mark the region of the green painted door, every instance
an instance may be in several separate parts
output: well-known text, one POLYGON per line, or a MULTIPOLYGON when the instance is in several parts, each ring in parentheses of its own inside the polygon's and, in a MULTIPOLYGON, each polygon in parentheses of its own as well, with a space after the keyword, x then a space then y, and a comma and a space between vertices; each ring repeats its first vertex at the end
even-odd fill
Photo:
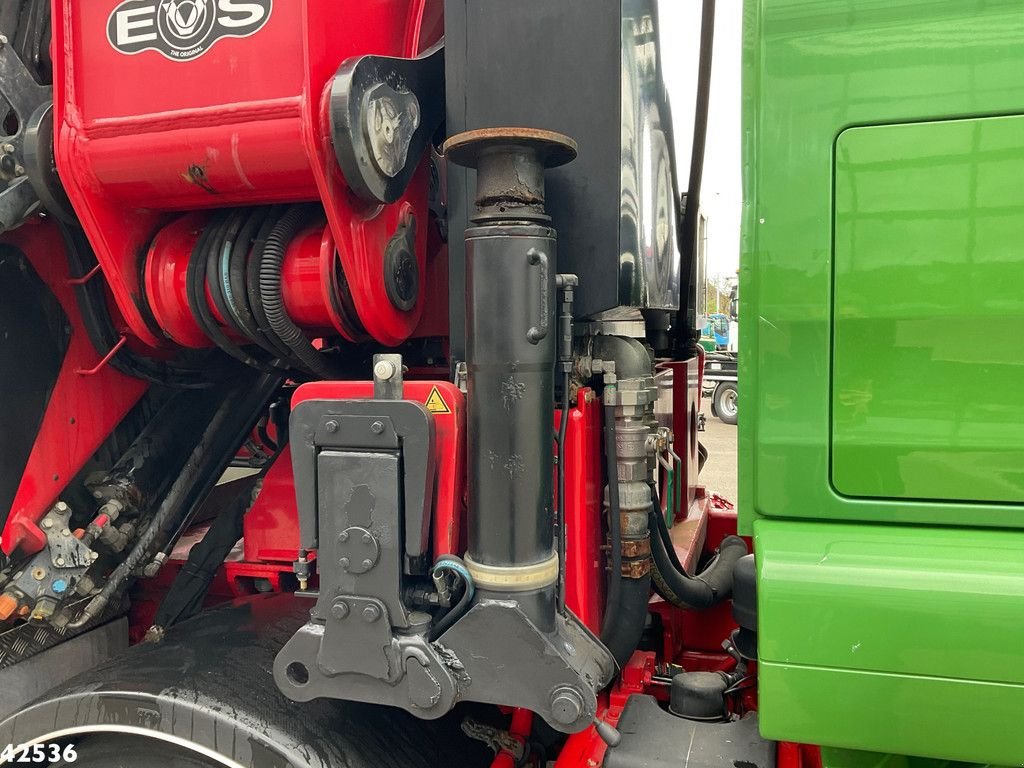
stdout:
POLYGON ((853 128, 841 132, 835 144, 834 255, 832 320, 831 481, 838 493, 856 497, 1013 502, 1024 502, 1024 163, 1024 117, 1013 116, 853 128))

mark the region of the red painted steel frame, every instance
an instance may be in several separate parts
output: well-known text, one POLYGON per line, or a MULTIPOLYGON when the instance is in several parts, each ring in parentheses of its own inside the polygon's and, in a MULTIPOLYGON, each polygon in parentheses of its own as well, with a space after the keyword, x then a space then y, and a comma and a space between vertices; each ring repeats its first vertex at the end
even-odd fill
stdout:
POLYGON ((137 259, 173 211, 322 199, 359 317, 368 335, 385 344, 396 344, 407 338, 416 326, 423 302, 407 313, 394 308, 387 297, 383 275, 384 246, 405 214, 413 210, 418 218, 416 252, 422 273, 426 262, 428 169, 426 157, 403 198, 389 206, 371 206, 349 194, 334 157, 326 111, 328 83, 344 59, 366 54, 413 57, 438 39, 442 32, 441 13, 425 0, 370 0, 340 5, 330 0, 278 0, 265 26, 248 38, 224 38, 203 55, 187 61, 173 61, 152 50, 127 57, 107 41, 107 20, 119 0, 54 0, 53 49, 61 53, 55 63, 55 155, 60 176, 113 291, 115 301, 132 334, 154 348, 166 343, 160 331, 145 321, 137 259))
MULTIPOLYGON (((76 277, 70 274, 62 237, 52 221, 33 218, 19 228, 4 235, 4 241, 20 249, 58 300, 71 326, 70 342, 2 534, 2 548, 5 553, 31 554, 42 549, 46 540, 37 523, 63 490, 71 478, 75 476, 146 390, 145 382, 123 375, 108 365, 99 365, 102 361, 91 343, 79 313, 71 280, 76 277)), ((102 276, 96 275, 92 279, 103 280, 102 276)))
MULTIPOLYGON (((602 417, 600 404, 591 389, 580 389, 578 403, 570 412, 565 451, 566 471, 566 604, 592 632, 599 633, 603 611, 604 597, 604 570, 601 550, 602 536, 602 490, 603 484, 601 442, 602 417)), ((559 410, 555 416, 555 430, 559 426, 560 414, 559 410)))

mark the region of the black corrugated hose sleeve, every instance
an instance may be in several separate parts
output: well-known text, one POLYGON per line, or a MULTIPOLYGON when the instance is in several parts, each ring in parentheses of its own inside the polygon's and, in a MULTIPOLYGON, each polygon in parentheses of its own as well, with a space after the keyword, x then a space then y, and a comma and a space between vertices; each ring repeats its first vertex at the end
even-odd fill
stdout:
POLYGON ((727 536, 721 543, 718 554, 705 569, 695 576, 689 576, 679 563, 671 544, 666 522, 655 504, 650 512, 650 526, 657 531, 651 538, 651 547, 653 563, 652 574, 656 589, 661 596, 676 607, 699 610, 710 608, 729 598, 732 592, 734 568, 738 560, 749 552, 744 540, 737 536, 727 536))
POLYGON ((307 206, 295 205, 289 208, 273 227, 264 246, 259 273, 259 292, 266 318, 275 336, 288 347, 307 369, 324 378, 341 378, 342 374, 333 363, 314 347, 288 315, 285 308, 282 293, 282 270, 286 249, 306 221, 311 209, 307 206))

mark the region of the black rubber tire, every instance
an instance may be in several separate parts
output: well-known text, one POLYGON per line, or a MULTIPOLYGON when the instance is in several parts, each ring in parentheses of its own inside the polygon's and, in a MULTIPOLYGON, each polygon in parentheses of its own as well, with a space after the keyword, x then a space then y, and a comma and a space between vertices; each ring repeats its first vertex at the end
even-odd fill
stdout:
POLYGON ((486 705, 462 705, 438 720, 424 721, 396 708, 322 699, 299 704, 286 699, 277 688, 272 673, 274 657, 286 641, 309 617, 309 601, 284 594, 254 596, 205 612, 170 629, 162 642, 135 645, 122 655, 63 684, 0 723, 0 744, 21 744, 65 740, 83 748, 73 765, 94 768, 215 768, 236 763, 252 768, 444 768, 488 768, 494 755, 482 742, 467 738, 460 728, 466 715, 487 723, 497 711, 486 705))
POLYGON ((722 422, 731 425, 736 425, 738 418, 738 391, 737 384, 733 382, 720 382, 716 387, 713 396, 713 406, 715 414, 722 422))
POLYGON ((131 734, 104 733, 87 736, 74 743, 77 758, 73 761, 55 763, 55 768, 141 768, 222 768, 223 765, 179 746, 155 739, 131 734))

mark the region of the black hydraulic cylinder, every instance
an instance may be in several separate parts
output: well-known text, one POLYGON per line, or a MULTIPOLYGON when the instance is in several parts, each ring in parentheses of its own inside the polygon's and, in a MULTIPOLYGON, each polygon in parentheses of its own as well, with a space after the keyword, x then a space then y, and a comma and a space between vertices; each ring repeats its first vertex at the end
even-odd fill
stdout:
POLYGON ((555 335, 548 322, 554 311, 554 282, 555 230, 535 225, 491 225, 470 228, 466 236, 467 323, 469 500, 469 554, 476 562, 487 565, 508 566, 538 563, 550 559, 553 553, 553 448, 555 335))
POLYGON ((559 134, 523 129, 489 129, 461 134, 446 143, 446 154, 451 161, 477 169, 477 212, 466 234, 466 356, 468 379, 468 563, 480 567, 474 574, 486 592, 500 592, 504 582, 512 591, 535 592, 537 615, 552 605, 557 568, 554 540, 553 478, 554 462, 554 374, 558 333, 555 324, 556 233, 543 209, 544 169, 570 161, 575 155, 575 142, 559 134))

